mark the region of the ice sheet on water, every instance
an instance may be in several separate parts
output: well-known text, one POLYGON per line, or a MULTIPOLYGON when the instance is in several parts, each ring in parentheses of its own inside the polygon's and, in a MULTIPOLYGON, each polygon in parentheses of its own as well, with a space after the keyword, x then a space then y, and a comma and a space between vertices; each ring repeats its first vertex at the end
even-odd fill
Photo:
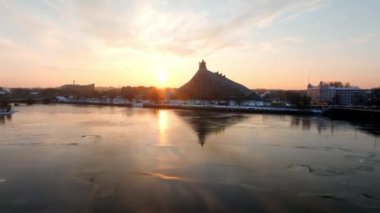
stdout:
POLYGON ((292 148, 301 149, 311 150, 320 151, 335 151, 350 152, 354 152, 350 149, 340 147, 326 146, 295 146, 292 148))
POLYGON ((380 164, 380 160, 378 158, 377 160, 377 155, 374 153, 368 153, 366 154, 358 154, 346 155, 344 156, 346 159, 361 163, 367 163, 372 165, 376 164, 380 164))
POLYGON ((363 193, 363 197, 364 197, 371 200, 378 200, 380 199, 374 196, 369 194, 363 193))
POLYGON ((331 200, 336 201, 344 201, 344 198, 339 196, 340 195, 334 194, 321 194, 305 193, 298 193, 299 196, 306 197, 314 197, 318 198, 331 200))
POLYGON ((355 174, 363 172, 370 172, 374 171, 374 167, 370 165, 359 165, 346 168, 337 168, 321 165, 313 165, 313 166, 305 164, 291 164, 287 166, 287 169, 291 171, 303 171, 314 175, 321 176, 334 177, 332 176, 348 175, 355 174))
POLYGON ((81 140, 79 144, 88 143, 96 143, 100 141, 102 137, 99 135, 82 135, 81 138, 81 140))

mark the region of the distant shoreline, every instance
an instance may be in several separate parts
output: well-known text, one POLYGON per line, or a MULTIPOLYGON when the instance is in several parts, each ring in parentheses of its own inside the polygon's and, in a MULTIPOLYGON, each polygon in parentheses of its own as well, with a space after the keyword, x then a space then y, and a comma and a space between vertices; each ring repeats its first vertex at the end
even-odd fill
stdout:
POLYGON ((151 104, 144 104, 143 108, 147 108, 170 109, 178 109, 195 110, 212 111, 225 112, 248 113, 253 113, 274 114, 278 114, 301 115, 320 115, 322 112, 322 110, 307 109, 287 108, 277 107, 255 106, 229 106, 207 105, 177 105, 161 104, 157 105, 151 104))
MULTIPOLYGON (((120 107, 139 108, 162 109, 172 109, 200 111, 218 112, 239 113, 262 114, 291 115, 316 116, 321 116, 339 120, 369 123, 378 125, 380 118, 380 110, 369 110, 357 108, 341 107, 332 106, 324 110, 320 109, 301 109, 293 107, 280 107, 258 106, 235 106, 213 105, 203 105, 157 104, 145 104, 117 103, 95 102, 78 101, 60 102, 55 101, 48 104, 58 104, 84 106, 101 106, 120 107)), ((44 104, 38 102, 35 104, 44 104)))
POLYGON ((79 101, 59 102, 54 101, 50 104, 67 104, 71 105, 94 106, 105 106, 128 107, 142 108, 165 109, 174 109, 195 110, 221 112, 246 113, 278 114, 299 115, 322 115, 322 110, 318 109, 302 109, 291 107, 279 107, 257 106, 235 106, 213 105, 201 105, 167 104, 146 104, 116 103, 94 102, 79 101))

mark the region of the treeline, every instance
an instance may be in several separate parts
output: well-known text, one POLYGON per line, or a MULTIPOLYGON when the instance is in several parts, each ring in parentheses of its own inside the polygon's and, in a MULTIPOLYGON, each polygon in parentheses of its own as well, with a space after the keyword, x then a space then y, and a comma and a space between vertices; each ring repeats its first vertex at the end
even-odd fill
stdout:
POLYGON ((319 83, 323 86, 327 86, 341 88, 347 88, 352 87, 349 82, 345 82, 345 83, 338 81, 334 81, 330 82, 321 82, 319 83))
POLYGON ((257 90, 256 92, 259 94, 264 102, 272 103, 281 105, 284 104, 289 104, 294 106, 299 107, 309 106, 311 102, 310 98, 304 90, 297 91, 287 90, 257 90))
POLYGON ((0 95, 0 99, 45 99, 54 98, 58 96, 72 97, 83 98, 112 98, 121 97, 131 101, 134 100, 151 100, 157 102, 166 98, 172 98, 175 94, 175 89, 160 89, 155 87, 151 87, 137 86, 135 87, 128 86, 120 88, 111 88, 104 90, 98 90, 96 89, 92 91, 70 90, 59 88, 13 88, 5 94, 0 95))

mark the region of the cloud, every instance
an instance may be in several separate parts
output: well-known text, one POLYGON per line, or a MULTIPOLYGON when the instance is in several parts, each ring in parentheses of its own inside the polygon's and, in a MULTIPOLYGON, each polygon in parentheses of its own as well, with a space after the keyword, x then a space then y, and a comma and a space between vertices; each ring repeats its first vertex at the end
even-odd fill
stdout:
POLYGON ((292 36, 294 37, 284 37, 277 40, 266 42, 261 42, 259 45, 261 48, 263 50, 270 53, 274 54, 278 54, 283 52, 283 50, 295 44, 297 44, 303 42, 303 40, 301 37, 297 36, 292 36))
POLYGON ((331 50, 336 50, 344 48, 351 48, 351 47, 363 45, 368 43, 374 41, 380 42, 380 32, 371 32, 369 33, 362 34, 354 37, 343 39, 333 42, 329 42, 322 45, 323 50, 324 49, 331 50))
POLYGON ((15 31, 29 34, 34 43, 45 49, 72 45, 77 47, 78 41, 97 40, 104 42, 105 46, 112 48, 116 47, 148 52, 157 52, 185 56, 194 56, 210 54, 222 49, 239 47, 248 42, 250 33, 258 28, 271 26, 277 21, 281 21, 318 8, 326 1, 320 0, 303 1, 293 0, 261 0, 253 1, 249 0, 235 1, 228 0, 220 1, 168 1, 164 2, 156 0, 142 1, 107 1, 103 0, 85 1, 71 1, 36 1, 32 4, 21 1, 4 1, 0 3, 6 11, 1 16, 12 21, 16 29, 15 31))
POLYGON ((54 1, 46 0, 27 1, 23 0, 0 0, 0 54, 2 67, 11 70, 18 70, 18 66, 23 66, 23 70, 45 70, 54 74, 71 71, 82 70, 110 70, 119 64, 125 65, 129 61, 136 61, 140 58, 153 55, 151 60, 158 61, 156 56, 178 58, 206 57, 215 55, 223 51, 235 52, 242 48, 260 45, 263 50, 276 54, 280 53, 283 47, 281 42, 298 42, 296 38, 285 38, 280 42, 265 42, 253 45, 252 35, 257 31, 271 26, 299 15, 317 9, 328 0, 312 0, 308 1, 290 0, 242 0, 238 1, 230 0, 213 1, 193 0, 162 1, 158 0, 131 0, 127 1, 97 0, 58 0, 54 1))
POLYGON ((304 41, 301 37, 297 36, 299 37, 284 37, 281 39, 283 43, 289 43, 287 44, 295 43, 299 43, 304 41))
MULTIPOLYGON (((0 38, 0 61, 3 63, 13 63, 20 64, 20 60, 24 61, 22 62, 24 63, 28 61, 32 61, 36 59, 32 51, 29 49, 12 41, 5 38, 0 38)), ((4 70, 4 65, 3 68, 4 70)))
POLYGON ((370 42, 372 40, 379 39, 380 33, 378 32, 372 32, 374 33, 370 33, 362 35, 352 38, 348 39, 347 42, 349 44, 361 44, 370 42))
POLYGON ((273 45, 272 43, 266 42, 264 43, 260 43, 260 47, 265 51, 269 52, 270 53, 276 54, 280 53, 280 50, 273 45))
POLYGON ((23 47, 9 40, 4 38, 0 38, 0 48, 1 50, 9 52, 9 51, 22 50, 23 48, 23 47))

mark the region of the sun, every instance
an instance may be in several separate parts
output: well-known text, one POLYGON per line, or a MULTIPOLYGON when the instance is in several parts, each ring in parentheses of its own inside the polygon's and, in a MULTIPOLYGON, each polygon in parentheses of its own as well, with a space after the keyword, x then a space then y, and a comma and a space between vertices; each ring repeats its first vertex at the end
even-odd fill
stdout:
POLYGON ((168 72, 165 70, 158 70, 157 73, 157 83, 159 87, 163 87, 167 86, 168 82, 168 72))

